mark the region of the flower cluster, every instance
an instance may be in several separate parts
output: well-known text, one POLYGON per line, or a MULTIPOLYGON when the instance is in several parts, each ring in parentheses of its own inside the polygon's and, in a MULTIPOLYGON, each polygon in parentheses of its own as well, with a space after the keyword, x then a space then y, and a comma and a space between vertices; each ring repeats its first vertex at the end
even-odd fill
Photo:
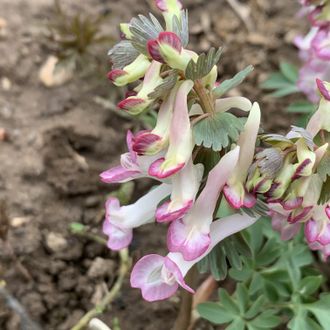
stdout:
POLYGON ((299 73, 298 87, 308 98, 313 103, 317 103, 319 99, 315 85, 315 79, 317 78, 328 81, 330 80, 330 0, 301 0, 301 3, 304 7, 303 13, 307 13, 310 22, 312 26, 309 32, 305 37, 297 36, 295 40, 295 44, 300 50, 300 57, 304 63, 299 73))
POLYGON ((118 199, 111 197, 106 201, 106 214, 103 230, 108 237, 108 247, 114 251, 128 247, 133 238, 133 229, 145 224, 155 222, 167 225, 167 257, 154 254, 145 256, 136 263, 131 274, 131 286, 141 290, 144 299, 151 301, 166 299, 175 293, 179 286, 194 292, 183 280, 190 268, 209 253, 223 239, 252 225, 261 216, 255 209, 260 202, 268 205, 275 227, 282 230, 284 238, 292 237, 300 223, 305 222, 308 241, 312 249, 330 249, 326 238, 329 213, 328 198, 323 202, 324 178, 318 172, 328 150, 328 143, 319 144, 330 130, 329 84, 318 80, 322 98, 318 112, 313 116, 306 130, 295 128, 285 137, 278 135, 259 135, 260 115, 259 105, 243 97, 233 97, 221 98, 226 91, 240 83, 249 71, 249 67, 228 81, 217 83, 217 65, 221 52, 212 49, 206 54, 199 55, 187 49, 188 39, 187 14, 178 0, 156 0, 156 5, 162 12, 165 22, 165 29, 153 15, 147 17, 140 15, 129 22, 121 24, 122 40, 111 49, 109 53, 112 64, 108 77, 117 86, 133 86, 124 99, 118 103, 119 110, 138 115, 151 109, 157 110, 157 121, 153 129, 136 132, 128 131, 126 139, 128 151, 121 156, 119 165, 101 173, 101 180, 106 183, 121 183, 140 178, 151 178, 159 183, 133 204, 123 206, 118 199), (248 112, 248 117, 239 118, 227 111, 233 108, 248 112), (227 203, 230 215, 222 217, 218 211, 219 204, 227 203))
POLYGON ((295 127, 285 136, 268 134, 261 136, 261 145, 256 152, 254 164, 250 167, 250 172, 246 186, 248 191, 263 195, 270 209, 269 214, 272 218, 273 228, 279 231, 283 240, 291 239, 300 229, 301 225, 305 224, 305 235, 311 249, 321 251, 325 260, 330 254, 330 225, 329 178, 330 168, 329 164, 330 156, 329 150, 330 116, 330 84, 319 80, 317 84, 321 95, 321 100, 317 112, 313 115, 305 129, 295 127))

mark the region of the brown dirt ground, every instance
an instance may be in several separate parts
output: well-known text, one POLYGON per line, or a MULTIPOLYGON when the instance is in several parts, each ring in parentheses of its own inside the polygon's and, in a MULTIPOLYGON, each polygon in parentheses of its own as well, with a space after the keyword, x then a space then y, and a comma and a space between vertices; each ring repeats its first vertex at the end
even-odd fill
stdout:
MULTIPOLYGON (((111 286, 116 276, 117 256, 101 246, 88 240, 73 237, 68 231, 68 225, 71 221, 86 223, 95 233, 100 233, 104 199, 113 187, 102 184, 98 181, 98 173, 116 163, 119 155, 124 149, 124 131, 133 124, 118 117, 95 102, 95 97, 100 96, 116 102, 119 95, 105 78, 96 83, 93 77, 82 78, 76 77, 68 84, 47 90, 38 80, 38 70, 52 50, 45 37, 48 19, 52 16, 52 0, 0 0, 0 17, 7 19, 7 33, 0 38, 0 80, 6 77, 12 83, 9 90, 0 86, 0 127, 6 130, 9 139, 0 142, 0 199, 6 203, 9 226, 6 226, 5 212, 0 213, 0 233, 7 239, 0 241, 0 278, 6 281, 8 290, 25 306, 32 318, 47 330, 67 330, 103 295, 106 285, 111 286)), ((249 32, 224 0, 188 0, 184 3, 190 11, 191 43, 199 52, 211 46, 224 45, 226 50, 222 59, 220 69, 221 78, 229 77, 248 64, 253 64, 256 69, 246 82, 231 93, 243 95, 260 102, 264 114, 263 118, 265 130, 286 130, 292 120, 282 110, 288 101, 269 99, 257 86, 269 72, 275 69, 280 59, 297 62, 296 53, 291 43, 294 35, 303 29, 303 22, 294 17, 298 7, 295 1, 280 0, 276 1, 260 0, 245 1, 253 9, 249 18, 255 30, 249 32)), ((119 297, 113 303, 111 311, 104 314, 103 319, 110 325, 114 317, 118 317, 122 330, 166 330, 170 328, 177 312, 179 300, 177 296, 165 302, 151 304, 143 302, 138 291, 130 288, 127 279, 119 297)), ((150 11, 150 1, 116 0, 91 0, 80 2, 65 0, 64 4, 69 12, 81 11, 93 14, 110 12, 109 19, 105 22, 104 32, 117 38, 117 26, 119 22, 126 21, 133 15, 150 11)), ((131 249, 134 260, 148 252, 165 253, 164 228, 153 224, 138 230, 131 249)), ((0 329, 9 330, 19 329, 19 318, 0 302, 0 329)), ((105 73, 107 68, 106 46, 99 55, 104 63, 105 73)), ((200 323, 195 329, 213 329, 210 325, 200 323)), ((136 191, 142 191, 144 183, 139 181, 136 191)))

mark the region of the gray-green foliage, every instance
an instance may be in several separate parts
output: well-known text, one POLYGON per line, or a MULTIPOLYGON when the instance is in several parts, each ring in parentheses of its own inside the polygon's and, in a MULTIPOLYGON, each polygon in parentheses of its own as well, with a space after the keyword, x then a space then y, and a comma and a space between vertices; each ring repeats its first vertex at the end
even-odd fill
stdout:
POLYGON ((330 293, 319 294, 320 288, 323 282, 323 276, 314 268, 308 267, 313 261, 313 256, 303 240, 303 235, 299 235, 294 239, 288 242, 282 241, 277 233, 272 230, 269 219, 263 218, 253 226, 244 231, 242 235, 251 252, 251 256, 240 254, 240 268, 233 265, 229 272, 230 277, 238 282, 235 293, 231 295, 224 289, 219 289, 219 301, 200 304, 197 309, 202 317, 216 324, 227 324, 226 329, 256 330, 267 329, 274 329, 281 324, 287 324, 288 329, 297 330, 312 330, 316 329, 328 330, 330 322, 330 315, 329 311, 330 301, 330 293))
POLYGON ((220 83, 220 85, 214 89, 213 90, 213 94, 216 98, 220 98, 222 96, 230 90, 234 88, 243 82, 244 79, 253 71, 254 67, 250 65, 244 69, 236 74, 233 78, 226 80, 220 83))
POLYGON ((196 63, 193 59, 189 62, 185 71, 185 75, 186 79, 189 79, 194 81, 202 78, 209 74, 213 67, 217 64, 220 59, 221 54, 223 49, 219 48, 216 52, 215 48, 212 47, 207 54, 203 53, 199 55, 197 60, 196 63))
POLYGON ((298 72, 297 68, 293 65, 286 62, 280 62, 280 71, 273 73, 261 84, 261 88, 269 90, 275 90, 270 95, 274 97, 281 97, 295 93, 299 92, 297 85, 298 76, 298 72))
POLYGON ((204 119, 200 121, 194 126, 193 131, 196 145, 201 145, 207 148, 211 148, 215 151, 218 151, 228 146, 233 142, 236 142, 238 138, 240 133, 244 127, 244 122, 245 118, 239 118, 228 112, 222 113, 217 113, 204 119))

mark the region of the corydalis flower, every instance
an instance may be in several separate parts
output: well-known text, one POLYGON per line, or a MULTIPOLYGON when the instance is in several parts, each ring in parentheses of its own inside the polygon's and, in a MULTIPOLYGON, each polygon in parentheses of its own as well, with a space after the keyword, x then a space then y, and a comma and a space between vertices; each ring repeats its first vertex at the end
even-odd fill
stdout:
POLYGON ((150 166, 159 156, 139 156, 133 149, 133 143, 134 137, 131 131, 127 132, 126 140, 128 148, 128 152, 121 155, 120 165, 109 169, 101 173, 100 176, 101 180, 106 183, 122 183, 138 178, 144 177, 148 177, 148 170, 150 166))
POLYGON ((308 123, 306 129, 313 137, 317 135, 322 129, 327 130, 325 131, 330 132, 330 83, 317 79, 317 85, 322 97, 321 98, 320 103, 318 109, 314 114, 308 123))
POLYGON ((106 216, 103 227, 104 234, 108 235, 108 247, 113 250, 119 250, 125 248, 131 243, 133 235, 133 229, 147 223, 154 221, 154 217, 157 206, 159 202, 169 195, 171 191, 171 186, 167 184, 162 184, 146 194, 131 205, 121 206, 118 199, 112 197, 107 200, 106 205, 106 216))
POLYGON ((182 4, 180 1, 176 0, 156 0, 156 4, 159 9, 161 10, 165 20, 166 24, 166 30, 171 31, 173 28, 173 20, 175 16, 179 21, 181 17, 182 8, 182 4))
POLYGON ((108 78, 117 86, 124 86, 137 80, 143 77, 145 74, 150 65, 150 62, 147 57, 143 55, 139 55, 132 63, 126 66, 122 69, 114 69, 108 73, 108 78))
POLYGON ((330 24, 328 27, 324 27, 319 29, 312 41, 311 45, 312 45, 313 49, 318 57, 319 58, 323 60, 328 61, 330 60, 330 24))
POLYGON ((225 187, 224 188, 224 195, 232 207, 239 208, 243 206, 248 207, 253 207, 256 201, 254 196, 246 191, 245 184, 248 175, 248 171, 252 163, 254 155, 255 145, 260 123, 260 109, 258 104, 254 103, 251 110, 243 131, 239 137, 238 144, 240 147, 240 153, 238 162, 225 187))
POLYGON ((172 117, 169 136, 169 146, 165 157, 160 158, 151 165, 149 169, 149 175, 162 179, 170 176, 176 173, 184 167, 190 159, 193 148, 194 145, 189 117, 187 101, 187 97, 194 84, 189 80, 182 82, 179 88, 176 97, 173 116, 172 117))
POLYGON ((167 243, 169 251, 174 252, 180 252, 185 260, 194 260, 204 253, 208 248, 211 242, 210 235, 210 227, 213 219, 213 215, 219 195, 224 185, 231 174, 236 163, 237 163, 239 152, 239 147, 236 148, 221 158, 220 162, 210 171, 206 184, 196 201, 191 211, 183 218, 172 222, 168 230, 167 243))
POLYGON ((170 127, 172 119, 173 113, 174 104, 178 85, 174 88, 173 88, 166 100, 164 100, 162 104, 158 113, 157 119, 157 123, 154 129, 150 131, 145 131, 141 132, 137 135, 134 138, 133 150, 135 151, 140 155, 153 155, 159 152, 164 149, 168 145, 170 132, 170 127))
POLYGON ((145 256, 136 263, 131 274, 131 285, 132 287, 141 289, 143 298, 148 301, 154 301, 167 299, 175 293, 180 285, 183 288, 192 293, 195 292, 184 281, 185 276, 191 267, 208 254, 212 250, 214 246, 227 237, 248 227, 258 220, 245 215, 236 214, 216 221, 211 224, 210 237, 210 243, 208 249, 196 259, 187 262, 180 253, 170 253, 165 257, 153 254, 145 256))
POLYGON ((188 64, 191 59, 197 55, 193 52, 183 49, 181 40, 178 35, 173 32, 160 32, 157 39, 152 39, 148 41, 147 45, 147 49, 150 56, 153 60, 169 65, 172 69, 178 69, 184 71, 188 64))
POLYGON ((172 190, 170 200, 165 202, 157 209, 156 214, 156 218, 158 222, 167 222, 182 218, 191 208, 195 200, 196 195, 199 189, 201 180, 203 175, 203 165, 201 164, 194 165, 191 159, 184 168, 178 173, 171 177, 172 186, 172 190))
POLYGON ((272 225, 273 229, 274 229, 280 233, 282 241, 283 240, 289 240, 291 239, 299 232, 301 225, 299 222, 293 223, 294 224, 288 222, 288 218, 291 211, 287 210, 285 210, 281 204, 277 203, 272 203, 268 205, 270 210, 269 213, 270 218, 271 217, 272 221, 272 225))
POLYGON ((136 96, 131 96, 125 99, 118 103, 118 108, 125 110, 131 114, 136 115, 140 114, 144 110, 155 100, 149 98, 149 94, 154 91, 155 88, 161 84, 163 80, 160 75, 161 66, 162 66, 160 62, 153 61, 149 67, 146 73, 141 87, 139 91, 136 96))

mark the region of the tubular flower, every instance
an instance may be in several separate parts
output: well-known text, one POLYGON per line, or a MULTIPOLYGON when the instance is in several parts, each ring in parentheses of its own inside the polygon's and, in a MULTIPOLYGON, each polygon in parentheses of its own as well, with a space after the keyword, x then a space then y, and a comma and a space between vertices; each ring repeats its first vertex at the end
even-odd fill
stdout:
POLYGON ((106 203, 106 216, 103 227, 103 231, 108 237, 108 247, 113 250, 119 250, 125 248, 131 243, 133 235, 133 229, 154 220, 154 216, 158 203, 170 194, 171 190, 171 186, 163 183, 142 197, 133 204, 125 206, 120 206, 120 201, 116 198, 109 198, 106 203))
POLYGON ((149 175, 162 179, 167 177, 176 173, 184 167, 190 159, 193 148, 194 147, 192 134, 189 117, 187 102, 187 97, 193 86, 193 81, 187 80, 180 85, 176 97, 169 135, 169 147, 165 156, 156 160, 156 161, 152 163, 149 169, 149 175))
POLYGON ((158 222, 167 222, 176 220, 181 218, 190 210, 193 205, 197 193, 199 189, 201 180, 203 175, 203 165, 201 164, 194 165, 191 159, 187 164, 179 173, 175 174, 172 178, 172 191, 171 195, 170 200, 163 203, 157 210, 156 214, 156 218, 158 222))
POLYGON ((204 253, 208 248, 210 244, 210 227, 213 219, 213 215, 219 195, 222 189, 233 170, 235 164, 237 163, 239 154, 239 147, 236 148, 224 156, 220 161, 210 172, 205 186, 195 203, 191 211, 183 218, 172 222, 168 230, 167 243, 169 251, 174 252, 180 252, 185 260, 194 260, 204 253))
POLYGON ((192 57, 192 52, 184 50, 180 39, 178 35, 173 32, 166 32, 168 31, 159 33, 158 38, 149 40, 147 44, 147 49, 150 56, 153 60, 169 65, 172 69, 178 69, 184 71, 192 57))
POLYGON ((101 173, 100 176, 101 180, 106 183, 123 183, 138 178, 144 177, 148 177, 148 170, 150 166, 160 155, 152 156, 139 156, 133 149, 133 143, 134 137, 131 131, 127 132, 126 140, 128 148, 128 152, 121 155, 120 165, 109 169, 101 173))
POLYGON ((243 206, 248 207, 253 207, 256 201, 254 196, 246 191, 245 186, 245 182, 247 178, 249 169, 252 163, 254 155, 255 143, 256 141, 260 123, 260 109, 258 104, 254 103, 251 110, 244 129, 239 138, 238 143, 240 147, 240 154, 238 162, 225 187, 224 188, 224 195, 232 207, 239 208, 243 206))
POLYGON ((132 39, 132 35, 133 36, 130 30, 130 24, 126 23, 121 23, 120 25, 120 29, 121 35, 123 39, 128 39, 128 40, 132 39))
POLYGON ((150 131, 144 131, 134 137, 133 150, 140 155, 152 155, 156 154, 164 149, 168 145, 170 133, 170 127, 172 119, 175 100, 177 88, 173 88, 173 89, 168 97, 162 104, 158 113, 157 119, 157 123, 154 129, 150 131))
POLYGON ((330 3, 315 6, 315 4, 311 2, 301 3, 308 8, 309 14, 308 16, 311 22, 312 26, 311 30, 305 37, 297 36, 294 42, 300 51, 300 56, 304 63, 301 69, 300 68, 297 84, 298 88, 304 93, 312 103, 317 103, 319 100, 319 96, 315 84, 315 79, 330 80, 330 3))
POLYGON ((161 10, 165 20, 166 24, 166 30, 172 31, 173 27, 173 21, 174 17, 175 17, 180 20, 181 18, 182 7, 182 3, 178 0, 156 0, 156 6, 161 10))
POLYGON ((293 238, 299 231, 301 227, 301 223, 298 222, 294 223, 289 223, 288 221, 288 217, 291 212, 291 211, 284 209, 282 205, 279 203, 271 203, 273 204, 269 204, 269 210, 270 208, 269 214, 272 220, 272 225, 273 229, 279 232, 282 240, 289 240, 293 238))
POLYGON ((321 191, 322 183, 320 179, 317 175, 313 175, 311 184, 306 194, 304 202, 309 205, 314 205, 311 209, 308 215, 305 225, 305 236, 310 248, 313 250, 320 250, 322 254, 324 259, 326 260, 330 254, 330 203, 328 202, 325 204, 318 205, 316 204, 319 197, 321 191))
POLYGON ((321 98, 320 103, 318 109, 314 114, 308 123, 306 129, 313 137, 318 134, 320 130, 324 129, 325 131, 330 132, 330 83, 319 80, 317 80, 317 84, 322 97, 321 98))
POLYGON ((131 114, 136 115, 140 114, 144 110, 151 104, 154 100, 148 96, 154 89, 162 83, 163 79, 160 77, 161 63, 153 61, 149 67, 145 75, 142 85, 142 87, 136 96, 131 96, 125 99, 118 103, 118 108, 125 110, 131 114))
POLYGON ((292 180, 305 176, 306 177, 311 175, 312 173, 316 158, 314 151, 310 150, 310 149, 307 145, 304 139, 301 138, 296 142, 297 150, 296 154, 298 159, 298 163, 293 167, 295 167, 295 171, 292 180))
POLYGON ((323 60, 328 61, 330 60, 330 24, 328 27, 324 27, 319 29, 317 33, 313 39, 311 44, 314 50, 318 57, 319 58, 323 60))
POLYGON ((188 261, 183 258, 182 254, 178 253, 170 253, 165 257, 153 254, 145 256, 136 263, 131 274, 131 285, 132 287, 141 289, 143 298, 148 301, 155 301, 167 299, 177 291, 179 285, 188 291, 194 294, 194 290, 189 287, 184 281, 185 276, 191 267, 208 254, 212 250, 214 246, 227 237, 252 225, 258 219, 243 215, 235 214, 216 221, 211 224, 210 233, 210 243, 207 250, 201 255, 195 259, 188 261))
POLYGON ((229 110, 229 109, 236 108, 247 112, 251 110, 252 106, 252 104, 250 100, 244 97, 239 96, 236 96, 232 97, 223 98, 216 100, 216 107, 215 105, 216 112, 225 112, 229 110))
POLYGON ((143 55, 139 55, 132 63, 126 66, 122 69, 114 69, 108 73, 108 78, 117 86, 124 86, 137 80, 143 77, 145 74, 150 65, 150 62, 147 57, 143 55))

